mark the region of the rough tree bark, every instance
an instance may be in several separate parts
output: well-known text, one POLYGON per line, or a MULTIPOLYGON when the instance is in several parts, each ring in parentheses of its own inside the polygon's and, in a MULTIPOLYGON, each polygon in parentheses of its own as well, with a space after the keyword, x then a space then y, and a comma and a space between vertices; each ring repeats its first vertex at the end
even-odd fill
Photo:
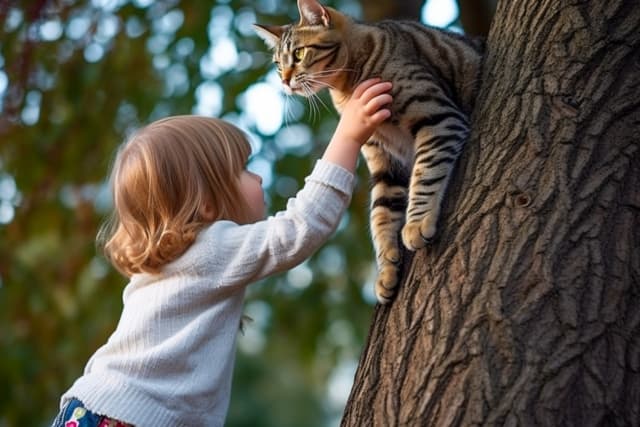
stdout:
POLYGON ((426 0, 404 0, 402 1, 390 1, 378 2, 360 1, 363 9, 364 20, 368 22, 378 21, 384 19, 404 19, 419 20, 422 8, 426 0))
POLYGON ((465 31, 465 33, 474 36, 480 36, 487 37, 495 11, 497 0, 458 0, 460 11, 460 20, 465 31))
POLYGON ((474 115, 474 130, 448 197, 438 242, 414 256, 396 301, 391 306, 377 307, 343 419, 342 426, 467 426, 471 425, 548 426, 636 426, 640 424, 640 12, 637 1, 504 0, 499 3, 489 37, 483 84, 474 115))

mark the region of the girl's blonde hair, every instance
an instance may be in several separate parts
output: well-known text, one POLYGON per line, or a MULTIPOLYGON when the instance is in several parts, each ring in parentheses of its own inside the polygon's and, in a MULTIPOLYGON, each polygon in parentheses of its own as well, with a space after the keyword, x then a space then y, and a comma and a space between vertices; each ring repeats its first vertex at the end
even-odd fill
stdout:
POLYGON ((181 256, 193 242, 201 229, 215 220, 224 219, 245 221, 247 204, 238 187, 238 178, 245 166, 251 150, 246 135, 234 125, 218 119, 198 116, 175 116, 156 121, 135 133, 118 151, 111 173, 110 182, 114 204, 112 217, 102 228, 98 236, 98 243, 103 246, 105 255, 118 270, 127 276, 143 272, 156 273, 166 264, 181 256))

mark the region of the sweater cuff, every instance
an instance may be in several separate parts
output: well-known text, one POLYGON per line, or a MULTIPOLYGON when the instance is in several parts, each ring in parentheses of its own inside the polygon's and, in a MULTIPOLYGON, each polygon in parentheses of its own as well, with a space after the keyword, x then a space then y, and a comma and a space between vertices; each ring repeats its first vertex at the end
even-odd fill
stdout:
POLYGON ((319 158, 316 163, 312 172, 304 181, 315 181, 334 188, 339 191, 348 195, 352 193, 354 185, 355 177, 351 172, 335 164, 319 158))

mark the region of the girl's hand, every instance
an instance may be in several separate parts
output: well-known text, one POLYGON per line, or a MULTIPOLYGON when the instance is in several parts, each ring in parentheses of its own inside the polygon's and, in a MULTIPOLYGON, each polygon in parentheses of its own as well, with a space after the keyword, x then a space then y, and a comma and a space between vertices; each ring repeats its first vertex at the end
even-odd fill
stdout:
POLYGON ((391 112, 388 107, 392 101, 392 96, 388 93, 392 86, 391 82, 382 82, 379 78, 367 80, 358 85, 344 108, 334 136, 339 139, 345 142, 354 142, 360 145, 364 144, 382 122, 391 116, 391 112))
POLYGON ((370 79, 357 86, 350 99, 346 103, 336 130, 325 151, 323 159, 336 164, 353 173, 355 171, 357 159, 360 149, 382 122, 391 116, 391 112, 387 106, 392 102, 392 97, 388 92, 392 86, 390 82, 383 82, 379 79, 370 79))

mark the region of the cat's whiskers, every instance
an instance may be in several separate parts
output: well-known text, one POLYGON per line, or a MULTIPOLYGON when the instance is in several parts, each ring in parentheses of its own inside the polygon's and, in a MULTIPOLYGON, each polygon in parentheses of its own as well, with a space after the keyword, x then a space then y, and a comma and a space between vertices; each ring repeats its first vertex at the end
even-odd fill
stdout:
POLYGON ((336 88, 323 80, 325 79, 330 78, 337 76, 346 72, 352 72, 355 70, 344 68, 337 68, 339 69, 321 70, 313 73, 307 74, 307 79, 315 83, 318 83, 322 85, 334 89, 336 88))
POLYGON ((317 112, 319 116, 320 112, 319 104, 327 110, 325 111, 331 112, 332 110, 327 105, 319 96, 316 91, 313 91, 310 83, 320 84, 320 85, 325 87, 334 88, 325 82, 310 78, 308 74, 307 77, 302 83, 306 94, 309 100, 317 107, 317 112))
POLYGON ((334 69, 330 69, 322 70, 317 71, 312 74, 314 76, 325 76, 329 75, 329 76, 345 72, 355 72, 355 70, 354 69, 346 68, 338 68, 334 69))
POLYGON ((324 87, 331 89, 336 90, 336 87, 333 85, 329 84, 326 82, 312 78, 307 78, 308 81, 312 83, 315 83, 324 87))
POLYGON ((285 127, 289 127, 289 119, 294 117, 293 112, 291 108, 289 107, 291 106, 290 102, 290 97, 286 96, 284 96, 284 123, 285 127))
POLYGON ((302 90, 303 90, 305 98, 309 99, 310 115, 311 121, 314 122, 316 114, 317 114, 319 118, 320 110, 317 100, 318 99, 310 84, 305 80, 300 82, 302 90))

